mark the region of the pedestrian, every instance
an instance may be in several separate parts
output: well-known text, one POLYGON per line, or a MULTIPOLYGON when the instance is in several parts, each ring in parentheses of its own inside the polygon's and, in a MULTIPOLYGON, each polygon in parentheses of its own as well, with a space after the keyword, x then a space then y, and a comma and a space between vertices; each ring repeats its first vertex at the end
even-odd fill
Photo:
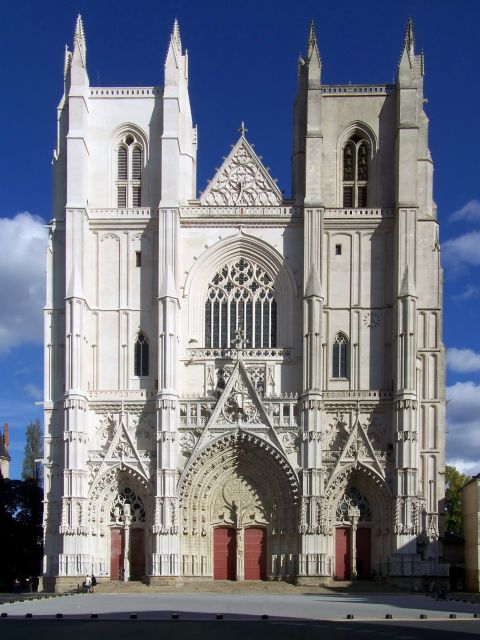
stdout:
POLYGON ((91 593, 94 593, 94 589, 97 584, 97 581, 93 573, 92 572, 91 579, 91 593))
POLYGON ((84 582, 85 588, 85 592, 86 592, 90 593, 92 584, 90 575, 87 574, 84 582))

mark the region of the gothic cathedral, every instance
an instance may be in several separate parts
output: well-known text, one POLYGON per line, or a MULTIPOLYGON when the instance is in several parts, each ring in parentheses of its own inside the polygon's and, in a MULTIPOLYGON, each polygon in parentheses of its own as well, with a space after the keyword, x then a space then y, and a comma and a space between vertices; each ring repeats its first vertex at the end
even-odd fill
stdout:
POLYGON ((439 242, 423 92, 423 54, 416 54, 412 22, 408 24, 395 84, 326 85, 321 82, 322 65, 312 24, 305 58, 300 58, 293 120, 292 197, 286 200, 256 153, 242 124, 237 141, 202 195, 196 191, 196 129, 192 123, 188 86, 188 60, 175 22, 169 43, 163 87, 91 87, 87 76, 85 28, 78 17, 72 52, 65 52, 64 93, 58 108, 58 137, 53 161, 54 199, 47 259, 47 298, 45 310, 45 547, 43 588, 63 592, 92 571, 100 580, 143 580, 151 585, 191 580, 285 580, 304 585, 326 583, 335 579, 387 579, 396 583, 447 574, 442 547, 444 480, 444 360, 439 242))

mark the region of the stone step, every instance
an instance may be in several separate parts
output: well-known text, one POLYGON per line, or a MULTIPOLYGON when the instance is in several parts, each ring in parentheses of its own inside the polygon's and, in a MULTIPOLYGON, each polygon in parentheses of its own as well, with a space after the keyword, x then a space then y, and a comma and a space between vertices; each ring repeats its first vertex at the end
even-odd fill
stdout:
POLYGON ((318 593, 347 592, 358 593, 373 593, 398 592, 398 590, 382 582, 376 581, 334 581, 329 586, 320 585, 298 586, 282 581, 228 581, 206 580, 190 580, 184 579, 173 585, 157 586, 151 586, 139 581, 130 581, 126 582, 116 580, 103 582, 99 582, 95 588, 95 592, 102 593, 133 593, 172 592, 249 593, 296 594, 313 592, 318 593))

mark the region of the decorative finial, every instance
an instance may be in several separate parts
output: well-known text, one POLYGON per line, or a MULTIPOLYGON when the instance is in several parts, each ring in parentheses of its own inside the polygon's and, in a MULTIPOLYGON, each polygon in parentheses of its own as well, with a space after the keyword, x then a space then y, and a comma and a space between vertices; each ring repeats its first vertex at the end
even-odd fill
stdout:
POLYGON ((410 16, 407 22, 407 25, 404 43, 404 47, 407 51, 410 60, 412 63, 415 52, 415 45, 414 28, 413 21, 410 16))
POLYGON ((86 62, 86 43, 85 32, 82 18, 80 14, 78 14, 75 27, 74 36, 73 46, 74 52, 78 47, 84 66, 86 62))
POLYGON ((173 46, 177 53, 181 55, 182 51, 180 32, 179 24, 177 18, 175 18, 172 31, 171 38, 171 42, 173 46))
POLYGON ((242 121, 239 129, 238 130, 242 137, 245 137, 245 133, 249 131, 248 130, 245 126, 245 125, 244 121, 242 121))

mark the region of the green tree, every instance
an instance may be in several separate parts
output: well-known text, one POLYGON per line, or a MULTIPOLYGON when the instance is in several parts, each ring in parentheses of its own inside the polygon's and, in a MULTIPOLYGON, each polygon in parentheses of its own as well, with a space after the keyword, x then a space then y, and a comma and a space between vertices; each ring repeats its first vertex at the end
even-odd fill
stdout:
POLYGON ((28 425, 26 431, 26 440, 22 471, 22 480, 34 480, 37 484, 41 484, 41 475, 39 463, 35 461, 43 458, 43 439, 42 430, 38 418, 28 425))
POLYGON ((42 548, 42 534, 43 490, 33 478, 25 481, 0 478, 0 548, 3 552, 0 564, 0 591, 11 590, 16 579, 21 581, 22 587, 26 587, 26 579, 31 579, 35 587, 37 577, 41 574, 42 548))
POLYGON ((462 516, 461 493, 462 488, 472 477, 461 473, 455 467, 447 465, 445 467, 445 511, 446 515, 445 522, 445 528, 446 532, 461 536, 462 534, 462 516))

